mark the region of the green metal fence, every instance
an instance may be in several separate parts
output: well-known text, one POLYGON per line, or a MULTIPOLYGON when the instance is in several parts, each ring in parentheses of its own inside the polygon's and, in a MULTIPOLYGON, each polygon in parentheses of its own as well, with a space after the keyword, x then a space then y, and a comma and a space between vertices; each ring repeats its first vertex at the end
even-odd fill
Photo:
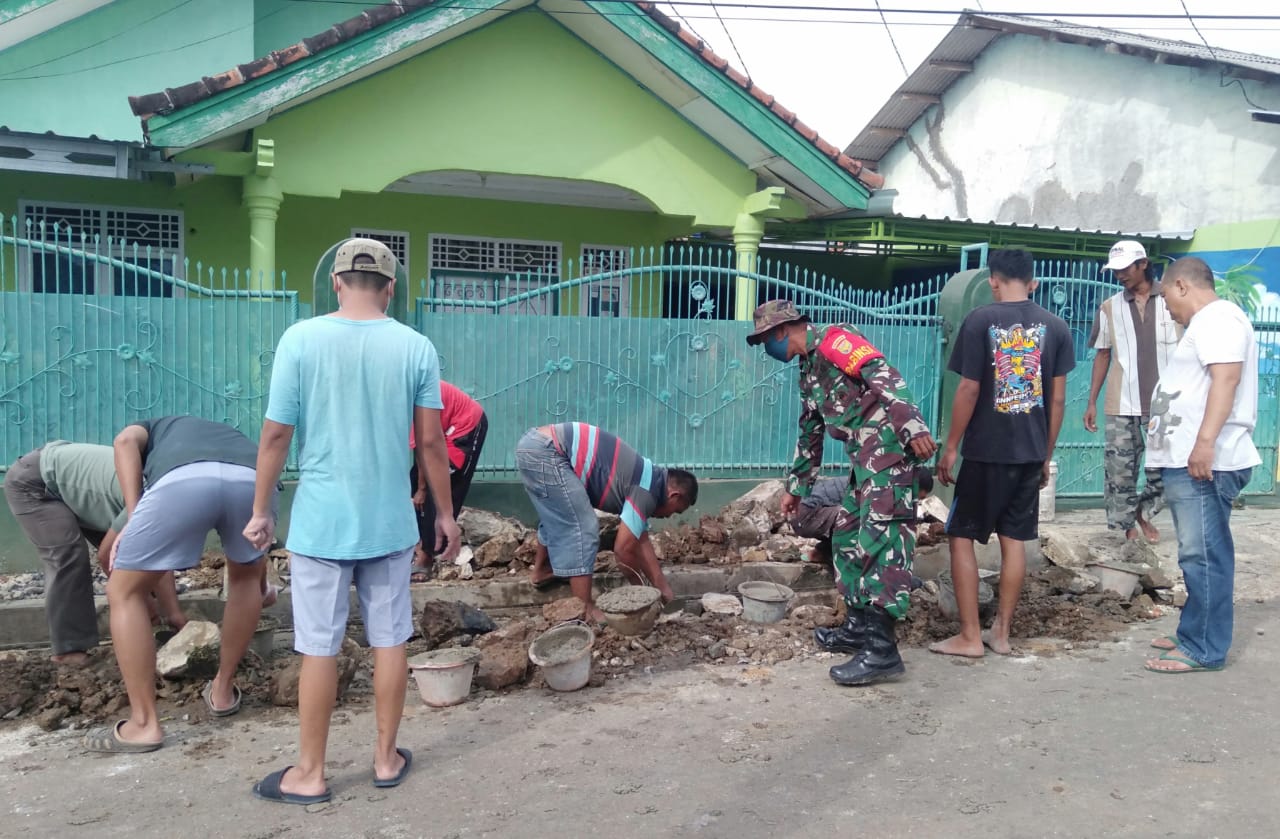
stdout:
MULTIPOLYGON (((563 421, 587 421, 614 432, 655 461, 710 476, 777 475, 792 462, 799 410, 795 364, 782 366, 745 342, 751 322, 732 319, 740 299, 752 306, 768 298, 790 298, 817 323, 854 323, 904 373, 929 422, 936 425, 941 338, 937 301, 943 278, 894 291, 863 291, 783 262, 761 260, 752 273, 738 272, 730 249, 672 246, 617 255, 606 271, 590 264, 585 275, 570 262, 559 277, 541 273, 500 277, 454 273, 421 282, 415 310, 417 327, 432 340, 441 356, 443 376, 480 400, 489 416, 490 428, 479 471, 493 477, 514 476, 514 444, 528 427, 563 421)), ((824 462, 833 469, 848 469, 842 449, 829 439, 824 462)))
POLYGON ((0 430, 0 469, 52 438, 108 444, 123 425, 144 417, 171 414, 193 414, 229 423, 256 440, 262 422, 274 348, 282 332, 301 315, 296 293, 285 288, 285 278, 259 281, 247 272, 191 264, 165 249, 142 248, 125 240, 90 235, 66 223, 23 223, 0 216, 0 407, 5 421, 0 430))

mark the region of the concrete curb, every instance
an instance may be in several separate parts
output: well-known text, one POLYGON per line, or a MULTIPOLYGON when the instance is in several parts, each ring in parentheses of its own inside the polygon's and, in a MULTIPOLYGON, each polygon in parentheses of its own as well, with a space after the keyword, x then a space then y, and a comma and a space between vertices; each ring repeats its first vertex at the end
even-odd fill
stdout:
MULTIPOLYGON (((770 581, 780 583, 800 592, 831 590, 835 584, 829 569, 812 563, 761 562, 718 566, 676 566, 664 570, 677 598, 693 600, 708 592, 736 593, 738 584, 750 581, 770 581)), ((569 596, 568 585, 541 591, 533 589, 526 576, 483 581, 411 584, 415 616, 428 601, 457 601, 487 611, 498 612, 523 608, 535 608, 569 596)), ((8 649, 46 646, 49 642, 44 599, 32 599, 0 603, 0 649, 8 649)), ((185 593, 179 598, 188 618, 219 622, 225 605, 216 588, 185 593)), ((279 619, 282 629, 292 629, 291 593, 286 589, 273 607, 263 610, 263 615, 279 619)), ((106 598, 98 597, 96 603, 100 635, 104 640, 109 637, 109 615, 106 598)), ((624 584, 619 573, 596 574, 596 591, 603 591, 624 584)), ((354 590, 351 599, 351 617, 354 623, 360 620, 354 590)))

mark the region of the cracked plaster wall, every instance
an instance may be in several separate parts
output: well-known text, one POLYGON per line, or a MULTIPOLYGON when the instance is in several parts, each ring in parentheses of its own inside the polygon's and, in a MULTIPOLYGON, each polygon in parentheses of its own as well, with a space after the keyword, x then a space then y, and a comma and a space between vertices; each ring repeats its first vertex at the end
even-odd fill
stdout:
MULTIPOLYGON (((1089 47, 1050 42, 1020 34, 997 39, 977 61, 973 72, 957 82, 880 162, 887 186, 899 191, 894 210, 909 216, 945 217, 1075 228, 1136 231, 1186 231, 1204 225, 1280 216, 1280 126, 1252 122, 1238 86, 1221 87, 1217 71, 1165 65, 1089 47)), ((1244 82, 1251 99, 1263 108, 1280 109, 1280 83, 1244 82)))

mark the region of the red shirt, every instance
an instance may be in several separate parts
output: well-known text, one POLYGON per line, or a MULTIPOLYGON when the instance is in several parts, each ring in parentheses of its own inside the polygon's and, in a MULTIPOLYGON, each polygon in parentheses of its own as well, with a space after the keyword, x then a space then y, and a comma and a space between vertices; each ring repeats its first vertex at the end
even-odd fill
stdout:
MULTIPOLYGON (((461 468, 465 460, 465 455, 455 444, 456 440, 468 434, 476 428, 483 414, 483 409, 481 405, 456 386, 442 380, 440 386, 442 403, 441 424, 444 431, 449 460, 453 468, 461 468)), ((416 447, 416 437, 411 423, 410 434, 410 448, 416 447)))

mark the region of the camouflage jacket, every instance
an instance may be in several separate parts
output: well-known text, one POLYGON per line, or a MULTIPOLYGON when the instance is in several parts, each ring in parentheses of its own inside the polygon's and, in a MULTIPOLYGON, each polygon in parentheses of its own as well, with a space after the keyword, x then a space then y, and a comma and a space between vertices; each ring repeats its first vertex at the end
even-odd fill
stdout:
POLYGON ((796 457, 788 479, 788 490, 796 496, 808 496, 822 463, 824 429, 835 439, 843 441, 852 462, 872 472, 885 471, 900 463, 915 461, 908 447, 911 439, 930 432, 902 376, 852 325, 840 324, 825 327, 808 325, 806 341, 807 354, 799 362, 799 385, 802 407, 796 457))

